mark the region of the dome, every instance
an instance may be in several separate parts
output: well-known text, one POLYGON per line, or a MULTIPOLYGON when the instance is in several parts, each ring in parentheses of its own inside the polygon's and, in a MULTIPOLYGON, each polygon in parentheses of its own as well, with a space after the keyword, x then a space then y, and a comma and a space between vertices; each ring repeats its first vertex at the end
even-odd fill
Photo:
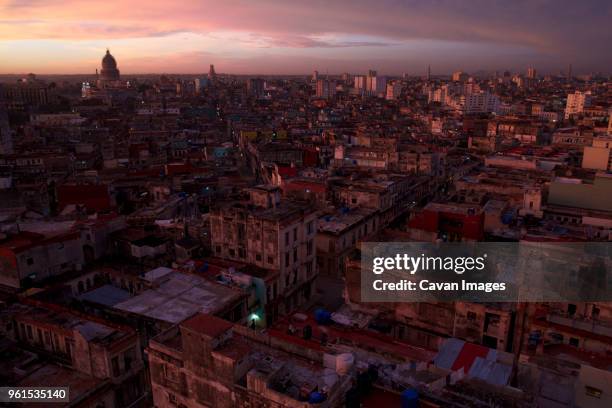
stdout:
POLYGON ((102 69, 107 69, 112 70, 117 68, 117 64, 115 59, 110 53, 108 49, 107 49, 106 53, 102 60, 102 69))
POLYGON ((109 50, 107 49, 106 53, 102 60, 102 67, 99 80, 104 81, 118 81, 120 78, 120 73, 117 67, 117 63, 114 57, 111 55, 109 50))

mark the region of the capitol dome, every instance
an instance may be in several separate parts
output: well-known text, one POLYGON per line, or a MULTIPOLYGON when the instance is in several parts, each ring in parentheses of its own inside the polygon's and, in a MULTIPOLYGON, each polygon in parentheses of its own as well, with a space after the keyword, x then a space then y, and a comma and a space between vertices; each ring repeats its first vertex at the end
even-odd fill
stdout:
POLYGON ((120 79, 120 73, 117 67, 117 63, 114 57, 111 55, 109 50, 107 49, 106 53, 102 60, 102 68, 100 74, 100 80, 107 81, 116 81, 120 79))

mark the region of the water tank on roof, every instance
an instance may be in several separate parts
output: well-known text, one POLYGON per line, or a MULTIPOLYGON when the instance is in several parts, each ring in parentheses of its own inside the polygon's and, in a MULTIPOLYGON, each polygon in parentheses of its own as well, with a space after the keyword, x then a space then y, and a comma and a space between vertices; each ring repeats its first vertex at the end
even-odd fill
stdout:
POLYGON ((314 315, 315 319, 318 324, 323 325, 328 324, 331 320, 331 313, 328 311, 324 309, 317 309, 314 315))
POLYGON ((315 391, 315 392, 310 393, 308 402, 311 404, 317 404, 321 403, 325 401, 325 397, 322 393, 318 392, 315 391))
POLYGON ((418 392, 414 389, 407 389, 401 393, 401 407, 404 408, 418 408, 419 406, 419 401, 418 392))
POLYGON ((513 220, 514 218, 514 214, 511 212, 507 212, 502 215, 502 223, 506 225, 510 224, 513 220))

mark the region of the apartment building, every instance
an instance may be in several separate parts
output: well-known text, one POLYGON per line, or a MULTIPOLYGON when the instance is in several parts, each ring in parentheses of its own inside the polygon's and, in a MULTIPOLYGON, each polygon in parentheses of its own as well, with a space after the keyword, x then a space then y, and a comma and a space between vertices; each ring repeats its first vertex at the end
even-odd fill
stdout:
POLYGON ((276 271, 278 275, 274 282, 270 282, 273 299, 268 311, 268 318, 288 312, 310 300, 314 290, 314 280, 317 274, 315 237, 317 230, 317 211, 307 203, 282 199, 280 188, 268 185, 261 185, 248 189, 249 196, 248 200, 234 200, 217 203, 211 210, 210 218, 211 230, 211 244, 214 255, 220 258, 247 263, 266 270, 276 271))

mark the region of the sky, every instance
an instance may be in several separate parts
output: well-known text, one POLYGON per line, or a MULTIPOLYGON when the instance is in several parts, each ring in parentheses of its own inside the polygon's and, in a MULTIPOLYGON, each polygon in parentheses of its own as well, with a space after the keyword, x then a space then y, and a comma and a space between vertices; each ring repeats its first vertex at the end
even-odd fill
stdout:
POLYGON ((217 72, 235 74, 307 74, 316 69, 321 73, 364 72, 371 68, 388 75, 425 74, 429 64, 433 74, 445 74, 458 70, 470 72, 504 70, 524 71, 531 65, 540 72, 559 73, 572 64, 574 73, 612 72, 612 1, 608 0, 327 0, 174 0, 0 0, 0 74, 33 72, 39 74, 94 73, 108 47, 115 58, 122 73, 204 73, 214 63, 217 72))

